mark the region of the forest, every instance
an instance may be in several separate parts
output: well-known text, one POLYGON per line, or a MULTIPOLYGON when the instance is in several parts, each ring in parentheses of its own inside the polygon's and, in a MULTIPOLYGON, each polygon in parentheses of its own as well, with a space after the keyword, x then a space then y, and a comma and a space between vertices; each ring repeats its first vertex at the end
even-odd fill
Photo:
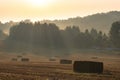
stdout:
POLYGON ((111 30, 110 28, 109 34, 106 34, 101 31, 99 31, 93 28, 90 30, 86 29, 85 31, 80 31, 82 30, 78 27, 80 26, 68 26, 64 29, 59 29, 59 28, 56 24, 52 23, 43 23, 37 22, 33 23, 31 22, 27 22, 21 21, 19 24, 15 25, 14 26, 10 28, 10 32, 8 37, 3 41, 5 45, 5 48, 11 50, 9 49, 13 49, 18 48, 22 50, 39 48, 56 49, 108 49, 106 48, 115 49, 119 49, 120 47, 120 23, 119 21, 115 22, 111 25, 111 30))

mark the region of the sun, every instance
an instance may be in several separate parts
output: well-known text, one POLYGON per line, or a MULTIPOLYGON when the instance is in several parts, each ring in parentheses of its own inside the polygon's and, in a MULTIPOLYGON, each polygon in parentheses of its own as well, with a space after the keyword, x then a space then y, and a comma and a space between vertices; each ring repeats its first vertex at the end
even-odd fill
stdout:
POLYGON ((55 0, 28 0, 29 3, 34 6, 40 7, 44 7, 52 4, 55 0))

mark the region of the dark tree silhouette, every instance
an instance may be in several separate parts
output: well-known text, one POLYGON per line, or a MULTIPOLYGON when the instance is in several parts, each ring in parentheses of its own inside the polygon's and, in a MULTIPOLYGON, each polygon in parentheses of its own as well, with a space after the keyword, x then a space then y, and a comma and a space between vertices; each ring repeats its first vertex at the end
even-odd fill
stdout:
POLYGON ((112 42, 115 47, 120 48, 120 22, 114 22, 112 25, 110 32, 110 38, 112 42))
POLYGON ((70 50, 78 48, 77 49, 83 48, 85 49, 102 48, 100 49, 105 48, 112 46, 111 45, 110 39, 116 47, 120 47, 120 42, 119 44, 120 38, 120 23, 118 22, 113 23, 112 27, 110 31, 110 38, 104 33, 101 31, 97 31, 97 30, 93 28, 90 30, 86 29, 85 32, 81 32, 78 26, 69 26, 62 30, 59 29, 55 24, 51 23, 48 24, 46 23, 35 22, 34 24, 29 21, 25 22, 21 22, 17 25, 13 26, 10 30, 10 34, 8 38, 7 38, 5 42, 6 42, 7 46, 10 46, 9 48, 16 48, 23 49, 23 50, 27 48, 28 49, 39 48, 56 49, 68 49, 70 50), (12 45, 12 47, 11 46, 12 45))
POLYGON ((31 23, 21 22, 17 25, 13 26, 10 30, 10 34, 8 38, 8 40, 13 41, 11 42, 23 43, 27 45, 30 45, 34 47, 35 46, 43 47, 48 48, 58 48, 63 47, 63 42, 61 34, 59 29, 55 24, 49 23, 51 24, 43 23, 45 24, 40 24, 40 22, 36 22, 33 24, 31 23))

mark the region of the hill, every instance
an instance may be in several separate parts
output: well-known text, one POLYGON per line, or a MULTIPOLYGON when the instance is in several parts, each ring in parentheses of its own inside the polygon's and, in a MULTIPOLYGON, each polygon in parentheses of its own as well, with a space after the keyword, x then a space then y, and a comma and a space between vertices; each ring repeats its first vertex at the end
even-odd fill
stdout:
MULTIPOLYGON (((120 21, 120 11, 109 11, 111 12, 103 13, 98 13, 91 15, 90 15, 83 17, 79 17, 71 18, 64 20, 65 19, 61 20, 44 20, 39 22, 43 23, 47 22, 45 23, 54 23, 58 26, 59 26, 60 29, 63 29, 67 26, 74 26, 72 25, 79 26, 82 32, 83 31, 86 29, 89 29, 94 28, 98 30, 102 30, 102 32, 108 33, 109 29, 110 31, 111 25, 112 23, 116 21, 120 21)), ((0 22, 0 30, 3 30, 5 32, 9 32, 10 27, 16 24, 16 22, 10 21, 11 22, 4 23, 4 24, 0 22)), ((26 21, 28 22, 31 20, 25 20, 26 23, 26 21)))
POLYGON ((84 29, 89 29, 94 28, 98 30, 102 30, 104 32, 108 33, 109 29, 110 31, 111 25, 112 23, 116 21, 120 21, 120 11, 110 11, 112 12, 103 13, 99 13, 91 15, 90 15, 83 17, 70 18, 66 20, 55 20, 53 21, 49 20, 45 20, 41 22, 51 23, 55 23, 57 25, 62 29, 66 27, 67 26, 71 26, 75 25, 80 27, 81 31, 86 30, 84 29))

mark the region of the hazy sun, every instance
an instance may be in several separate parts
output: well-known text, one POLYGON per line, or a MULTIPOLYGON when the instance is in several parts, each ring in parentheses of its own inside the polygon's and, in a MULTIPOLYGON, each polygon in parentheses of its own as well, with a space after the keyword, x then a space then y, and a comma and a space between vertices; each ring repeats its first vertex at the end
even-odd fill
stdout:
POLYGON ((28 2, 34 6, 41 6, 41 7, 50 5, 56 0, 28 0, 28 2))

